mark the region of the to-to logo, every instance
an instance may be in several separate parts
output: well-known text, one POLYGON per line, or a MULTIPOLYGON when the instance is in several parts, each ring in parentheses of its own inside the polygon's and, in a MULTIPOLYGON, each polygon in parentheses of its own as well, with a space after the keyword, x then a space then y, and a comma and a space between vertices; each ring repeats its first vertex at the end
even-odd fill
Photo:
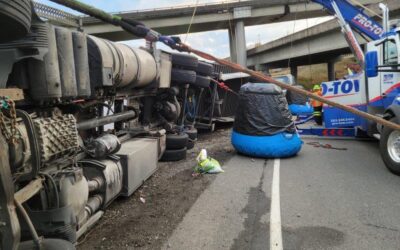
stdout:
POLYGON ((369 19, 365 16, 359 13, 353 18, 353 22, 364 28, 369 30, 369 31, 374 33, 376 35, 381 36, 383 33, 383 29, 377 25, 375 24, 369 19))
POLYGON ((360 91, 360 85, 359 80, 346 80, 344 81, 336 81, 327 83, 323 83, 321 84, 322 88, 322 94, 323 96, 328 95, 333 95, 344 94, 344 95, 352 93, 356 93, 360 91))

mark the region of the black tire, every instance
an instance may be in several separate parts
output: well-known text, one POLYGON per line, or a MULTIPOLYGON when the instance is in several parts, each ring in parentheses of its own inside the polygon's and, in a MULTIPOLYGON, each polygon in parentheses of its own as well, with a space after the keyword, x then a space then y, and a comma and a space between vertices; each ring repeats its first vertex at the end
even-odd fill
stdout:
POLYGON ((166 150, 161 158, 161 161, 167 162, 168 161, 179 161, 185 159, 186 159, 187 148, 186 147, 181 149, 175 150, 166 150))
POLYGON ((197 75, 196 78, 195 82, 191 84, 191 86, 201 88, 208 88, 210 85, 210 77, 203 76, 197 75))
POLYGON ((184 148, 187 146, 188 138, 189 138, 187 134, 185 133, 181 133, 183 134, 167 134, 166 139, 166 149, 169 150, 175 150, 184 148))
POLYGON ((184 131, 188 136, 188 138, 187 149, 191 149, 194 148, 195 144, 197 141, 198 133, 197 129, 193 127, 194 128, 188 128, 184 131))
POLYGON ((31 4, 30 0, 14 0, 10 1, 0 0, 0 22, 2 25, 2 34, 8 34, 6 35, 0 35, 0 43, 4 43, 22 38, 28 34, 31 24, 31 14, 32 16, 31 8, 31 4))
POLYGON ((171 58, 173 67, 176 67, 189 70, 196 70, 198 66, 198 60, 196 57, 186 54, 173 53, 172 55, 171 53, 171 58))
MULTIPOLYGON (((42 239, 41 244, 41 248, 39 249, 48 250, 74 250, 76 249, 74 245, 70 242, 62 239, 42 239)), ((32 250, 37 249, 36 243, 32 241, 24 241, 26 242, 21 242, 18 249, 21 250, 32 250)))
POLYGON ((196 72, 194 71, 179 69, 173 68, 171 72, 171 80, 173 83, 182 84, 194 84, 196 81, 196 72))
POLYGON ((197 69, 196 68, 196 73, 203 76, 212 76, 214 73, 214 66, 212 64, 204 62, 199 61, 197 69))
POLYGON ((196 141, 194 140, 189 139, 187 145, 187 149, 189 150, 194 148, 196 141))
MULTIPOLYGON (((397 175, 400 175, 400 156, 399 154, 396 158, 396 152, 392 151, 394 150, 389 150, 390 145, 392 145, 392 142, 393 136, 399 136, 400 138, 400 132, 391 128, 387 127, 384 127, 381 136, 379 144, 380 152, 382 158, 387 168, 393 173, 397 175)), ((397 123, 397 118, 393 118, 389 121, 396 123, 397 123)))
POLYGON ((189 139, 193 140, 197 140, 198 135, 198 131, 197 129, 193 127, 188 127, 190 128, 186 128, 184 132, 188 135, 189 139))

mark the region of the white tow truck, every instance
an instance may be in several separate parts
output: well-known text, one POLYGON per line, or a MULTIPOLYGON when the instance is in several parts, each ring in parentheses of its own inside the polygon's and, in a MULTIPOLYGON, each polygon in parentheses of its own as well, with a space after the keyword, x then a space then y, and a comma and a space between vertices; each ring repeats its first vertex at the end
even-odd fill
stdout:
MULTIPOLYGON (((389 9, 382 2, 379 6, 383 14, 383 26, 346 0, 312 0, 322 5, 332 14, 336 16, 350 47, 364 70, 360 73, 344 79, 321 83, 323 96, 332 100, 384 118, 396 123, 400 123, 400 30, 399 21, 389 21, 389 9), (366 44, 364 52, 353 34, 353 29, 372 40, 366 44)), ((383 160, 390 171, 396 174, 400 174, 400 132, 368 121, 357 116, 328 105, 324 105, 324 127, 319 127, 303 124, 298 131, 302 134, 325 136, 357 136, 366 135, 380 140, 380 152, 383 160)))

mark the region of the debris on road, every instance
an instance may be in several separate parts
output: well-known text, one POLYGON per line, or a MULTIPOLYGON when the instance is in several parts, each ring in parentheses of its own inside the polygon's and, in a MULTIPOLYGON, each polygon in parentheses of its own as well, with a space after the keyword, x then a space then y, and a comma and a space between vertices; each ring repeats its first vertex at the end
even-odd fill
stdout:
POLYGON ((334 147, 330 144, 322 144, 318 142, 308 142, 307 145, 310 145, 316 148, 332 149, 336 150, 340 150, 344 151, 348 149, 346 148, 342 148, 334 147))
POLYGON ((221 173, 225 171, 221 168, 221 167, 220 163, 216 160, 210 157, 208 157, 207 152, 205 149, 202 149, 196 159, 197 161, 197 165, 194 170, 196 174, 197 173, 201 173, 199 174, 206 173, 212 174, 217 173, 221 173))

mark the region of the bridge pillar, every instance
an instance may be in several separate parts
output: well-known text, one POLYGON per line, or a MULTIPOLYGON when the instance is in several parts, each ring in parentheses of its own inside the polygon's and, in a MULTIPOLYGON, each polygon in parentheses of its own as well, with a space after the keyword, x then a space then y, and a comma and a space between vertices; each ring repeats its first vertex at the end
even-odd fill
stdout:
POLYGON ((255 66, 255 70, 258 71, 259 71, 265 74, 270 75, 270 67, 266 64, 258 64, 256 65, 255 66))
POLYGON ((297 83, 298 69, 297 65, 292 65, 290 66, 290 70, 291 76, 292 74, 294 78, 297 83))
POLYGON ((335 74, 335 67, 334 67, 337 60, 336 58, 334 59, 332 59, 327 62, 328 76, 328 80, 330 81, 334 81, 336 77, 335 74))
POLYGON ((236 49, 237 63, 245 67, 246 67, 247 63, 247 50, 246 46, 245 29, 244 21, 237 21, 235 25, 235 31, 236 49))
POLYGON ((229 37, 230 54, 230 58, 232 62, 237 62, 236 42, 236 40, 235 29, 231 28, 228 29, 229 37))

